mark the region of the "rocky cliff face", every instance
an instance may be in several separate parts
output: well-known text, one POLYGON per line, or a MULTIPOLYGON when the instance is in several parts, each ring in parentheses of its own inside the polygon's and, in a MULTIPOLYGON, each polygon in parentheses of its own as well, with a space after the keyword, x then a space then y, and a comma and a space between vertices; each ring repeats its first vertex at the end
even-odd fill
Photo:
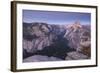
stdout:
POLYGON ((84 42, 84 43, 88 41, 89 42, 91 37, 90 30, 90 28, 88 29, 84 27, 88 27, 85 25, 82 26, 79 22, 75 22, 74 24, 67 26, 66 27, 66 32, 64 36, 65 38, 69 40, 69 45, 73 48, 75 48, 78 52, 80 49, 81 44, 80 46, 80 44, 84 42))
MULTIPOLYGON (((87 27, 87 25, 82 26, 79 22, 75 22, 74 24, 70 25, 53 25, 45 23, 41 23, 35 22, 33 23, 23 23, 23 57, 24 61, 22 62, 29 62, 29 60, 33 62, 34 61, 35 61, 36 56, 37 58, 41 57, 40 58, 42 57, 46 59, 46 57, 47 57, 47 60, 52 60, 48 58, 55 57, 52 59, 56 60, 65 60, 72 59, 70 60, 82 59, 86 59, 90 58, 91 54, 90 49, 91 51, 91 49, 90 45, 91 47, 90 41, 91 43, 90 37, 91 39, 90 32, 92 30, 90 30, 90 26, 88 26, 89 28, 84 28, 87 27), (89 42, 88 43, 88 44, 85 43, 89 42), (30 60, 32 59, 34 59, 34 60, 30 60), (31 56, 31 59, 30 58, 31 56)), ((43 59, 42 60, 43 62, 43 59)))

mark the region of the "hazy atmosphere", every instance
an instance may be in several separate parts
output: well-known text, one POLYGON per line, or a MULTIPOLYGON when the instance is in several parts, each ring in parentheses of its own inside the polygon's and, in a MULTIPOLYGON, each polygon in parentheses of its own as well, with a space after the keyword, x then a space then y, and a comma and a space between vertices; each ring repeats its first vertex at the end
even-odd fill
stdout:
POLYGON ((91 16, 91 14, 90 13, 86 13, 72 12, 64 12, 50 11, 44 11, 30 10, 23 10, 23 22, 31 23, 34 22, 42 22, 52 24, 71 24, 75 22, 76 21, 80 21, 82 25, 85 25, 90 24, 91 16))

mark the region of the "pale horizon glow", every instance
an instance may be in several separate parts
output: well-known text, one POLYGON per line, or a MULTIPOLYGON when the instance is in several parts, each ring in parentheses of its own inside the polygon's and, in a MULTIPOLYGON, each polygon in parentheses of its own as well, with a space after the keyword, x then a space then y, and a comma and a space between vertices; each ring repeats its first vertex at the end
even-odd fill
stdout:
POLYGON ((29 23, 40 22, 51 24, 56 24, 60 25, 71 24, 76 23, 74 22, 78 21, 81 23, 79 24, 86 25, 90 25, 91 23, 91 14, 90 13, 86 13, 72 12, 63 12, 59 11, 61 12, 55 11, 46 11, 32 10, 23 10, 23 22, 29 23))

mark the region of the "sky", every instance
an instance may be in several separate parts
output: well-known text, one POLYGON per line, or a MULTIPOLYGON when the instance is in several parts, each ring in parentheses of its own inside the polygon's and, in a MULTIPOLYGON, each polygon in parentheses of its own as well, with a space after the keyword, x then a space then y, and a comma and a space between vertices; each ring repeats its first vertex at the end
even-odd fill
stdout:
POLYGON ((32 10, 23 10, 23 22, 31 23, 34 22, 42 22, 50 24, 60 24, 58 25, 65 24, 72 24, 76 22, 77 21, 79 21, 81 24, 86 25, 90 25, 91 23, 91 14, 90 13, 86 13, 72 12, 65 12, 51 11, 46 11, 32 10))

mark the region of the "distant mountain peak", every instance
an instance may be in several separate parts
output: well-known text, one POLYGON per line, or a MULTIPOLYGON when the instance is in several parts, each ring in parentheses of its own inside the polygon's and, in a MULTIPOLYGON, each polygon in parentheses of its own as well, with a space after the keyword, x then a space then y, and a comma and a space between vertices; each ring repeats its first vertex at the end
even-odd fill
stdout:
POLYGON ((81 25, 80 22, 81 21, 75 21, 75 23, 73 24, 80 25, 81 25))
POLYGON ((72 24, 67 25, 66 28, 69 29, 73 29, 75 32, 77 29, 81 29, 82 27, 81 23, 78 21, 77 21, 72 24))
POLYGON ((81 23, 78 21, 77 21, 73 24, 74 26, 74 27, 78 28, 82 28, 81 23))

